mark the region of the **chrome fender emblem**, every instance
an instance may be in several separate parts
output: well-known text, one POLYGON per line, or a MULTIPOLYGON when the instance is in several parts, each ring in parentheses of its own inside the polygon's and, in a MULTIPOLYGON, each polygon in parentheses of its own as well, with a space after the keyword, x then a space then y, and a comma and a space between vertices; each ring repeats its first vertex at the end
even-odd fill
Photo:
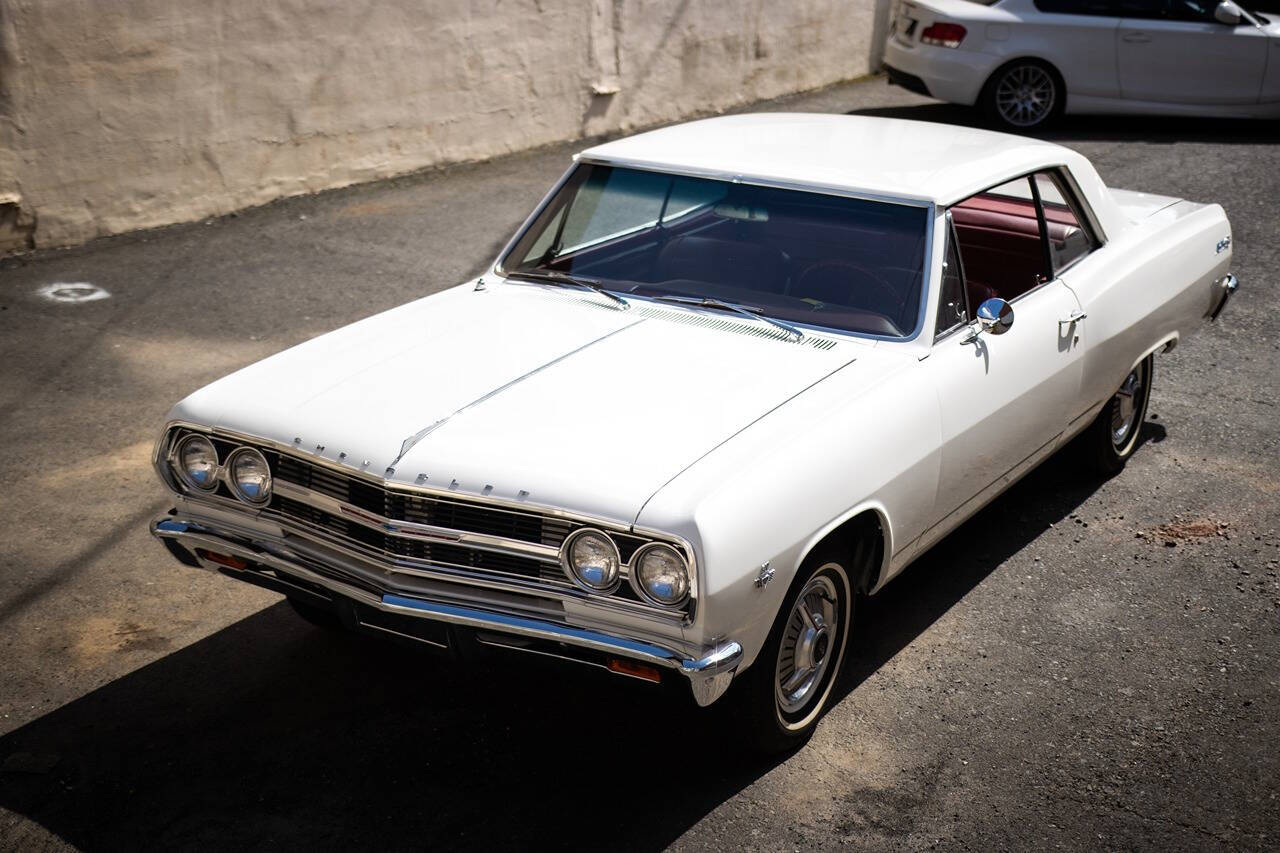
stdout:
POLYGON ((1218 241, 1216 248, 1216 253, 1220 254, 1231 246, 1232 242, 1231 236, 1227 236, 1218 241))
POLYGON ((772 580, 775 574, 775 570, 770 567, 770 562, 766 562, 760 566, 758 575, 755 581, 756 588, 763 588, 772 580))

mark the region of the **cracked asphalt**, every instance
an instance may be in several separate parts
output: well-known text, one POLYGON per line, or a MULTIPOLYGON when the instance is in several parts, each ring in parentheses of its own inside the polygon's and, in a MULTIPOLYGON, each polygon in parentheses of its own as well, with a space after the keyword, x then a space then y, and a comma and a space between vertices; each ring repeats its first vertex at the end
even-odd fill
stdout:
MULTIPOLYGON (((608 676, 498 662, 470 670, 402 648, 310 628, 272 594, 178 566, 145 532, 148 519, 168 505, 147 458, 169 405, 206 382, 309 337, 462 280, 482 268, 566 165, 577 143, 279 203, 225 218, 0 261, 0 849, 206 848, 705 849, 1275 849, 1280 829, 1280 449, 1278 445, 1280 133, 1278 124, 1069 118, 1048 135, 1089 155, 1110 185, 1223 203, 1233 223, 1240 292, 1220 321, 1159 360, 1143 445, 1124 473, 1105 482, 1085 476, 1068 452, 1054 458, 932 551, 862 609, 838 702, 802 751, 767 763, 741 752, 714 715, 671 707, 661 694, 608 676), (38 295, 39 288, 82 281, 108 291, 109 297, 61 304, 38 295)), ((849 112, 970 123, 970 113, 908 94, 871 78, 757 108, 849 112)))

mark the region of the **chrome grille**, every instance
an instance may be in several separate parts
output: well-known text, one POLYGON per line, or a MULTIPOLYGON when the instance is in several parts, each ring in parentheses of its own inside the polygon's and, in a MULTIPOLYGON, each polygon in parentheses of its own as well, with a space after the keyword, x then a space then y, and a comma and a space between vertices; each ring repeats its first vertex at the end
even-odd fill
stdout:
MULTIPOLYGON (((266 457, 276 484, 264 514, 332 540, 336 544, 367 555, 389 573, 438 579, 453 579, 521 593, 543 593, 552 598, 591 596, 566 577, 559 561, 558 551, 570 533, 583 526, 604 526, 618 548, 625 576, 633 553, 655 538, 625 533, 609 525, 547 511, 386 485, 275 446, 261 444, 249 437, 213 433, 210 437, 222 460, 241 446, 255 446, 266 457)), ((631 611, 690 619, 697 596, 678 609, 662 609, 643 600, 626 580, 601 600, 631 611)), ((221 484, 216 492, 199 497, 236 506, 244 505, 221 484)), ((169 450, 191 428, 178 428, 168 433, 169 450)))
POLYGON ((502 509, 463 501, 399 492, 381 487, 284 454, 268 454, 275 478, 316 491, 364 510, 394 520, 433 525, 439 527, 504 537, 558 548, 573 527, 571 522, 534 513, 502 509))

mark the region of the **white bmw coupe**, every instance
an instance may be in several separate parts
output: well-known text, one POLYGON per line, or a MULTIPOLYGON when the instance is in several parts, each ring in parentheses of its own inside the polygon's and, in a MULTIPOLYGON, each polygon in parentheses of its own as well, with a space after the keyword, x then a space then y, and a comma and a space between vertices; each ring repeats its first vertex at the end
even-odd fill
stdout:
POLYGON ((1280 17, 1244 9, 1229 0, 976 0, 898 0, 886 45, 885 63, 891 83, 955 104, 979 106, 993 123, 1015 131, 1039 128, 1062 113, 1176 115, 1257 118, 1280 118, 1280 17))

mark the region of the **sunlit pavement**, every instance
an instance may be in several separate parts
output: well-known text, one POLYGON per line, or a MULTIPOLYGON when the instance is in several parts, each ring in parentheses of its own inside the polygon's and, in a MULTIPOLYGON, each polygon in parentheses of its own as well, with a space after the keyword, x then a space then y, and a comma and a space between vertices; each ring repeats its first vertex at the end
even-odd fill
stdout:
MULTIPOLYGON (((1089 155, 1110 184, 1223 204, 1232 220, 1241 292, 1217 324, 1158 361, 1145 442, 1125 472, 1106 483, 1087 478, 1069 456, 1059 456, 947 540, 863 609, 842 696, 805 749, 774 763, 743 756, 715 716, 690 713, 620 679, 501 663, 469 671, 414 652, 311 628, 269 593, 180 567, 145 531, 148 519, 167 505, 148 458, 169 405, 208 381, 311 336, 455 283, 480 270, 566 165, 576 144, 280 203, 227 218, 0 261, 0 848, 262 847, 639 848, 1003 848, 1053 847, 1270 849, 1280 834, 1280 587, 1279 296, 1280 132, 1275 123, 1070 119, 1048 135, 1089 155)), ((858 112, 969 123, 973 115, 869 80, 763 105, 767 109, 858 112)))

